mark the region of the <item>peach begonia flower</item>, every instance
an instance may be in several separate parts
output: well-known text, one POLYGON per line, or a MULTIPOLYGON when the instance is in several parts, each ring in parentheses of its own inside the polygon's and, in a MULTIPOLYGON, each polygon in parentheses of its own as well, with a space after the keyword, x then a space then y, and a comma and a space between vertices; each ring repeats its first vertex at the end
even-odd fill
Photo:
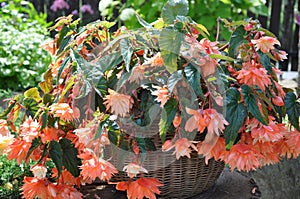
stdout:
POLYGON ((38 136, 39 134, 40 125, 37 120, 33 120, 31 116, 29 116, 29 118, 20 125, 20 135, 26 142, 30 142, 38 136))
POLYGON ((198 131, 201 133, 202 133, 207 126, 208 125, 206 121, 204 119, 203 114, 203 110, 200 109, 196 110, 191 109, 186 107, 186 111, 188 114, 193 115, 192 117, 188 119, 185 125, 185 131, 190 132, 191 132, 196 129, 198 131))
POLYGON ((28 151, 31 146, 31 143, 29 142, 24 141, 26 140, 17 139, 10 145, 9 146, 7 159, 8 158, 9 160, 16 159, 17 163, 20 164, 24 159, 25 161, 26 156, 28 151))
POLYGON ((161 56, 160 52, 159 52, 156 54, 144 63, 143 65, 150 65, 154 67, 157 67, 164 66, 164 62, 162 57, 161 56))
POLYGON ((65 184, 58 184, 56 187, 57 190, 55 199, 81 199, 83 198, 83 194, 77 189, 72 186, 65 184))
POLYGON ((181 138, 177 140, 174 145, 166 150, 166 151, 170 150, 175 147, 175 152, 174 150, 173 155, 176 154, 176 159, 179 159, 180 157, 187 156, 189 159, 190 157, 190 153, 193 151, 189 148, 191 147, 196 151, 198 150, 196 146, 193 144, 196 143, 196 142, 188 140, 187 138, 181 138))
POLYGON ((54 141, 52 140, 57 141, 58 141, 59 137, 59 135, 65 133, 62 130, 54 128, 55 127, 45 127, 40 134, 41 141, 45 144, 47 142, 54 141))
POLYGON ((274 49, 275 48, 274 46, 275 44, 280 45, 280 43, 276 38, 268 36, 264 36, 256 40, 251 40, 252 43, 255 44, 256 50, 260 50, 264 53, 268 53, 269 51, 274 49))
POLYGON ((280 161, 279 153, 276 151, 277 143, 279 142, 254 142, 254 140, 249 132, 242 132, 241 135, 240 143, 248 144, 251 148, 263 155, 263 158, 260 159, 261 166, 272 164, 274 164, 280 161))
POLYGON ((53 115, 54 113, 54 117, 59 117, 61 120, 66 121, 71 121, 80 117, 80 112, 78 108, 76 107, 71 108, 69 104, 67 103, 56 103, 50 106, 50 111, 53 115))
POLYGON ((56 41, 52 39, 53 40, 47 41, 45 42, 40 45, 40 47, 48 52, 52 55, 55 55, 56 49, 56 41))
POLYGON ((300 154, 300 132, 296 131, 298 130, 294 130, 292 131, 288 134, 286 142, 289 147, 290 148, 292 149, 294 158, 298 157, 300 154))
POLYGON ((260 65, 253 62, 252 63, 248 62, 244 62, 246 63, 243 63, 243 69, 237 72, 238 74, 237 78, 239 82, 239 83, 248 85, 252 87, 257 86, 262 90, 264 91, 267 86, 272 84, 266 70, 260 65))
POLYGON ((284 102, 282 98, 283 97, 277 96, 275 96, 275 97, 271 99, 273 104, 277 106, 284 106, 284 102))
POLYGON ((166 87, 161 87, 153 85, 153 88, 157 89, 156 90, 151 92, 151 94, 157 96, 155 100, 156 101, 161 103, 161 105, 159 106, 164 107, 165 103, 168 101, 169 97, 168 92, 168 88, 166 87))
POLYGON ((138 84, 141 83, 139 82, 145 78, 145 73, 144 75, 145 70, 145 66, 143 65, 139 65, 135 67, 132 72, 129 78, 128 79, 129 82, 134 82, 138 84))
MULTIPOLYGON (((80 187, 80 177, 74 177, 68 170, 64 169, 63 169, 59 178, 57 182, 60 183, 72 186, 74 185, 78 185, 76 186, 80 187)), ((52 176, 50 177, 54 178, 57 178, 58 176, 58 172, 57 168, 53 168, 52 171, 52 176)))
POLYGON ((293 157, 296 158, 298 157, 298 153, 294 150, 294 144, 291 143, 291 140, 288 144, 287 140, 283 139, 275 143, 274 149, 274 153, 278 153, 281 157, 285 157, 289 159, 293 157))
POLYGON ((132 97, 128 95, 122 94, 120 94, 114 91, 115 90, 108 89, 109 95, 107 95, 104 99, 104 103, 107 107, 106 110, 109 110, 111 107, 111 112, 116 115, 118 116, 119 115, 123 117, 127 114, 125 113, 129 113, 133 105, 134 101, 132 97))
POLYGON ((95 135, 94 134, 94 133, 90 128, 86 127, 84 128, 79 128, 74 130, 74 133, 78 136, 79 140, 79 142, 83 143, 86 146, 88 146, 93 139, 95 135))
POLYGON ((259 123, 259 125, 255 127, 251 128, 251 135, 254 140, 253 141, 254 145, 257 141, 262 142, 275 142, 281 140, 283 137, 283 133, 287 131, 287 130, 284 125, 280 124, 277 124, 274 122, 275 118, 271 116, 269 116, 269 124, 267 125, 263 125, 259 123))
POLYGON ((212 42, 206 38, 202 38, 204 39, 201 39, 199 43, 202 48, 206 54, 220 54, 220 52, 218 46, 217 47, 218 42, 212 42))
POLYGON ((131 178, 136 177, 136 175, 142 173, 140 172, 147 173, 148 173, 148 171, 140 165, 136 163, 130 162, 132 163, 130 163, 123 168, 123 171, 127 172, 127 175, 131 178))
POLYGON ((56 194, 57 190, 54 184, 45 179, 37 179, 39 178, 25 176, 23 182, 24 183, 21 189, 23 196, 23 198, 28 199, 34 199, 37 197, 41 199, 52 199, 56 198, 57 195, 56 194))
POLYGON ((79 167, 83 170, 81 170, 81 174, 83 178, 84 181, 88 183, 92 183, 97 177, 101 180, 104 181, 109 181, 113 174, 114 174, 118 172, 116 168, 110 163, 101 158, 92 157, 91 159, 83 160, 82 165, 79 167))
POLYGON ((282 60, 287 59, 287 55, 289 55, 284 51, 280 50, 276 51, 278 50, 271 50, 271 52, 275 58, 276 59, 279 61, 284 61, 282 60))
POLYGON ((229 167, 230 165, 232 172, 236 167, 238 170, 249 171, 252 169, 254 170, 262 165, 261 164, 259 160, 264 157, 263 156, 252 148, 252 147, 246 144, 234 144, 228 153, 228 154, 224 159, 225 163, 229 164, 229 167))
POLYGON ((207 150, 207 144, 204 142, 200 142, 197 144, 198 152, 199 156, 200 154, 205 156, 205 163, 208 164, 208 160, 212 158, 213 158, 216 160, 222 159, 225 155, 227 151, 226 152, 225 143, 225 139, 221 137, 217 137, 216 142, 213 146, 214 147, 209 147, 210 150, 207 150))
POLYGON ((125 182, 123 181, 118 183, 116 187, 117 190, 123 191, 127 191, 127 198, 130 199, 142 199, 145 197, 151 199, 156 199, 155 193, 156 194, 160 194, 160 191, 158 187, 163 186, 157 179, 153 178, 141 178, 137 180, 132 182, 125 182))
POLYGON ((220 136, 220 129, 222 132, 225 128, 224 124, 225 125, 227 125, 229 124, 225 119, 222 114, 218 113, 215 109, 206 109, 203 111, 204 119, 207 124, 207 129, 209 134, 213 134, 214 133, 218 136, 220 136))
POLYGON ((41 165, 36 165, 34 166, 30 169, 32 172, 35 178, 40 179, 44 179, 46 177, 47 169, 45 166, 41 165))
POLYGON ((10 132, 8 128, 7 121, 3 119, 0 119, 0 135, 1 135, 5 136, 10 134, 10 132))
POLYGON ((199 63, 201 70, 201 74, 204 78, 209 77, 209 76, 214 74, 216 71, 216 70, 218 63, 216 59, 213 59, 207 56, 203 57, 202 56, 199 60, 200 64, 199 63))
POLYGON ((180 126, 181 120, 181 116, 178 114, 176 114, 174 118, 172 124, 173 122, 174 127, 177 128, 180 126))

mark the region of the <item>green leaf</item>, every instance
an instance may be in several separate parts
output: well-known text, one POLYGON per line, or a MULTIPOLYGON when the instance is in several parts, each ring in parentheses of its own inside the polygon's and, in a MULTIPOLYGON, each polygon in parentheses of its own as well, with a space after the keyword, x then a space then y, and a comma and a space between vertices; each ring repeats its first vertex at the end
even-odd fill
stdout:
POLYGON ((144 27, 148 29, 152 29, 154 28, 150 25, 152 24, 150 24, 144 20, 142 19, 140 15, 136 14, 136 16, 138 20, 139 23, 144 27))
POLYGON ((251 88, 247 85, 242 85, 242 92, 244 96, 244 100, 245 100, 248 111, 259 121, 263 124, 266 125, 268 125, 268 120, 267 122, 264 116, 263 117, 259 109, 256 98, 255 97, 251 88))
POLYGON ((26 98, 32 98, 36 101, 38 102, 43 98, 41 98, 38 90, 35 86, 34 88, 31 88, 24 92, 25 99, 26 98))
POLYGON ((185 74, 188 82, 194 90, 196 95, 204 98, 203 92, 201 86, 200 79, 201 81, 201 77, 200 68, 198 67, 194 67, 190 62, 184 69, 185 74))
POLYGON ((44 93, 43 100, 43 104, 48 105, 46 104, 51 105, 53 103, 54 97, 54 96, 48 93, 46 93, 45 95, 44 93))
MULTIPOLYGON (((39 83, 39 87, 41 88, 44 93, 49 93, 52 87, 52 74, 51 69, 48 69, 44 75, 44 79, 45 81, 39 83)), ((68 58, 69 57, 65 58, 68 59, 68 58)))
POLYGON ((7 109, 5 111, 1 112, 0 117, 0 119, 5 119, 5 118, 11 111, 14 107, 16 105, 17 101, 14 101, 13 103, 9 105, 7 109))
POLYGON ((62 171, 63 161, 63 152, 60 144, 56 141, 51 141, 50 143, 49 156, 52 160, 54 163, 58 171, 58 177, 57 177, 58 179, 62 171))
POLYGON ((233 62, 236 60, 232 58, 221 54, 209 54, 209 57, 215 59, 219 59, 227 61, 233 62))
POLYGON ((72 75, 74 76, 71 76, 64 88, 60 97, 60 99, 63 99, 66 94, 73 86, 75 82, 75 80, 77 76, 76 75, 72 75))
POLYGON ((60 48, 60 46, 62 42, 62 41, 70 30, 70 28, 66 26, 63 26, 63 27, 58 34, 57 44, 57 48, 60 48))
POLYGON ((176 16, 186 16, 188 12, 188 1, 186 0, 169 0, 164 6, 162 9, 162 11, 161 16, 166 24, 173 24, 174 20, 175 20, 176 16))
POLYGON ((225 118, 229 123, 229 125, 225 128, 224 132, 226 144, 226 149, 230 149, 237 139, 239 130, 242 126, 246 117, 247 117, 247 112, 246 108, 242 102, 240 102, 240 93, 237 88, 230 88, 226 93, 225 100, 226 114, 225 118))
POLYGON ((26 115, 31 115, 33 118, 36 112, 37 112, 39 108, 39 104, 32 98, 26 98, 23 100, 23 104, 25 107, 26 111, 26 115))
POLYGON ((26 162, 33 151, 40 146, 41 143, 39 138, 35 138, 32 142, 30 147, 27 153, 25 158, 25 162, 26 162))
POLYGON ((184 36, 185 35, 172 29, 163 28, 161 32, 159 38, 159 46, 161 51, 161 55, 164 61, 165 66, 167 70, 171 73, 175 72, 177 69, 177 59, 184 36))
POLYGON ((183 78, 182 71, 183 70, 180 70, 175 72, 169 77, 168 82, 168 90, 169 96, 171 96, 173 91, 173 90, 178 82, 179 81, 183 78))
POLYGON ((103 98, 107 93, 107 79, 106 81, 105 77, 101 77, 99 81, 96 86, 95 88, 94 86, 95 91, 103 98))
POLYGON ((244 41, 244 36, 246 33, 246 31, 245 31, 243 26, 239 26, 232 34, 229 42, 229 55, 230 57, 234 57, 236 53, 236 51, 240 44, 242 44, 244 41))
POLYGON ((101 70, 104 74, 105 71, 113 69, 115 67, 122 62, 122 54, 121 56, 120 52, 114 52, 112 53, 111 53, 100 58, 98 62, 96 63, 97 65, 99 64, 101 68, 101 70))
MULTIPOLYGON (((62 73, 67 65, 68 65, 70 61, 70 57, 68 57, 70 56, 66 57, 60 66, 58 73, 58 78, 57 76, 58 80, 60 78, 62 73)), ((52 74, 51 75, 52 77, 52 74)), ((51 81, 52 83, 52 80, 51 81)))
POLYGON ((81 165, 81 160, 77 157, 78 153, 78 151, 77 150, 69 139, 64 138, 60 140, 59 143, 61 147, 62 153, 62 163, 65 168, 75 177, 78 177, 80 174, 79 166, 81 165))
POLYGON ((176 107, 178 103, 174 98, 170 98, 166 103, 164 106, 161 116, 160 122, 159 124, 159 128, 160 136, 163 143, 165 141, 165 137, 168 129, 172 122, 176 114, 176 107))
POLYGON ((299 99, 297 99, 296 95, 292 92, 288 92, 285 97, 284 101, 286 105, 286 110, 289 120, 294 127, 300 132, 299 122, 300 116, 300 103, 299 99))
POLYGON ((266 35, 266 36, 270 36, 271 37, 276 38, 276 35, 275 35, 270 31, 264 28, 260 28, 256 29, 259 31, 263 31, 266 35))
POLYGON ((130 64, 132 53, 133 55, 133 49, 129 39, 127 38, 120 40, 120 46, 121 54, 125 63, 126 70, 129 71, 130 64))
POLYGON ((62 40, 60 47, 59 45, 59 50, 57 51, 57 55, 58 55, 65 50, 69 43, 72 42, 72 36, 70 35, 66 37, 62 40))
POLYGON ((44 112, 42 114, 42 123, 40 131, 41 130, 42 130, 47 126, 48 118, 48 113, 49 115, 48 110, 44 110, 44 112))
POLYGON ((258 53, 260 60, 261 63, 268 72, 270 74, 274 73, 272 71, 272 67, 269 56, 267 54, 263 53, 260 51, 258 51, 258 53))

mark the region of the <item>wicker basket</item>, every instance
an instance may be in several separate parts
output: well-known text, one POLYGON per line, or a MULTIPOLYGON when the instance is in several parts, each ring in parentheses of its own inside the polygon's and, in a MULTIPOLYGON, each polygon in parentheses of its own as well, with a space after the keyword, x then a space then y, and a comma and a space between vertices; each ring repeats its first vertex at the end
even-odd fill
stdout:
MULTIPOLYGON (((222 171, 224 167, 224 163, 216 161, 213 159, 209 160, 207 166, 203 158, 198 158, 197 154, 193 154, 191 158, 181 158, 167 166, 158 170, 149 172, 148 174, 143 174, 144 177, 154 177, 164 184, 164 186, 159 188, 161 192, 158 198, 171 199, 176 199, 174 198, 183 199, 188 198, 199 194, 205 191, 213 185, 218 178, 222 171)), ((128 180, 128 178, 124 172, 119 172, 119 174, 114 177, 111 181, 121 181, 128 180)), ((157 164, 153 161, 153 165, 157 164)))
MULTIPOLYGON (((206 165, 204 158, 199 158, 198 154, 195 152, 191 154, 191 158, 184 157, 177 160, 175 159, 175 155, 172 155, 172 152, 163 152, 158 150, 148 152, 140 157, 143 161, 142 165, 148 170, 148 174, 143 174, 143 177, 154 177, 164 184, 164 186, 159 188, 161 192, 158 198, 164 198, 173 199, 178 198, 182 199, 194 196, 206 190, 214 184, 224 168, 224 163, 210 159, 206 165)), ((113 145, 105 149, 105 158, 109 158, 112 163, 120 170, 119 174, 115 175, 111 181, 124 181, 128 180, 127 174, 121 171, 124 166, 131 162, 135 155, 133 154, 113 145)), ((162 145, 159 135, 156 133, 151 139, 159 150, 162 145)), ((130 127, 123 124, 118 124, 122 129, 135 128, 132 126, 130 127)), ((157 132, 158 128, 151 128, 157 132)), ((138 132, 137 128, 135 132, 138 132)))

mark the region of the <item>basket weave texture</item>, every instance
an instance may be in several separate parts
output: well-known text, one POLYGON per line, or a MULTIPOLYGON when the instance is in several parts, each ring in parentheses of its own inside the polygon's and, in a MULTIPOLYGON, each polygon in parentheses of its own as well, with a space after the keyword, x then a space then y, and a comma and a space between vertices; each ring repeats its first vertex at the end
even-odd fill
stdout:
MULTIPOLYGON (((159 128, 158 125, 159 120, 152 123, 151 128, 147 129, 147 134, 152 134, 151 138, 157 149, 156 151, 148 151, 143 155, 141 155, 139 159, 143 159, 142 166, 148 170, 148 173, 142 174, 145 177, 157 178, 165 186, 159 187, 161 192, 158 198, 173 199, 185 199, 199 194, 211 187, 219 177, 224 168, 224 163, 210 158, 207 165, 204 158, 199 158, 199 155, 195 152, 191 153, 191 158, 183 157, 176 161, 175 156, 172 151, 166 152, 161 152, 162 143, 160 137, 157 132, 159 128)), ((129 179, 126 173, 122 171, 123 167, 129 163, 134 159, 135 155, 114 145, 112 145, 105 149, 105 156, 119 169, 119 173, 112 178, 111 181, 126 181, 129 179)), ((141 132, 140 129, 136 129, 136 126, 126 124, 118 122, 120 128, 127 131, 134 129, 135 132, 141 132)), ((202 134, 198 134, 196 140, 204 140, 204 135, 202 134)), ((168 134, 166 139, 171 139, 168 134)), ((143 131, 144 135, 145 131, 143 131)))
MULTIPOLYGON (((190 158, 184 157, 179 159, 165 167, 159 169, 154 171, 151 171, 147 174, 143 174, 143 177, 153 177, 157 179, 165 185, 159 188, 161 192, 158 198, 167 199, 183 199, 191 197, 199 194, 205 191, 213 185, 220 175, 224 168, 224 163, 210 159, 206 165, 204 158, 199 158, 195 152, 190 158)), ((113 177, 112 181, 120 181, 129 180, 125 172, 120 171, 117 175, 113 177)), ((152 162, 152 168, 160 161, 155 161, 157 162, 152 162)), ((161 165, 157 165, 158 168, 161 165)))

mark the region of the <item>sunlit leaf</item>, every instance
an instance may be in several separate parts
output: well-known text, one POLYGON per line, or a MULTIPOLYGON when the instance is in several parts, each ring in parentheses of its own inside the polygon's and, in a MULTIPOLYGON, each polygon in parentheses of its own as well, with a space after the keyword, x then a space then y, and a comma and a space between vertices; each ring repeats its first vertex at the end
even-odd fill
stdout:
POLYGON ((161 15, 163 19, 166 24, 173 24, 174 20, 175 20, 176 16, 186 16, 188 12, 188 1, 186 0, 169 0, 164 6, 162 9, 162 11, 161 15))
POLYGON ((182 71, 183 70, 180 70, 175 72, 169 77, 167 87, 168 85, 168 90, 169 96, 171 96, 173 91, 173 90, 178 82, 183 78, 182 71))
POLYGON ((38 90, 35 86, 34 88, 28 89, 28 90, 24 92, 24 96, 27 98, 32 98, 36 101, 38 102, 43 98, 41 98, 38 90))
POLYGON ((209 54, 209 57, 215 59, 219 59, 232 62, 236 61, 236 60, 230 57, 220 54, 209 54))
POLYGON ((167 70, 171 73, 175 72, 177 69, 177 58, 179 54, 181 44, 184 37, 184 34, 181 33, 171 29, 163 28, 160 34, 159 41, 159 46, 161 50, 161 55, 164 61, 167 70))
POLYGON ((130 70, 129 66, 130 68, 131 57, 133 53, 133 49, 131 44, 128 38, 124 39, 120 41, 120 46, 121 54, 125 63, 126 70, 128 71, 130 70))

